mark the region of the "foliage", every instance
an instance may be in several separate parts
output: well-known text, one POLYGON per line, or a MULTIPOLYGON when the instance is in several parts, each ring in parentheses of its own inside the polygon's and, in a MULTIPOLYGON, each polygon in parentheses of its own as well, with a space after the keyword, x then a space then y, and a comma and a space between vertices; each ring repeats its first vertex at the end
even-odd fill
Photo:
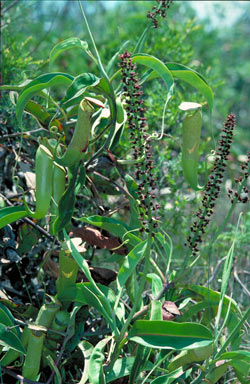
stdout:
MULTIPOLYGON (((90 5, 86 15, 79 0, 86 37, 68 35, 72 24, 53 39, 54 35, 47 34, 28 51, 32 37, 20 47, 12 38, 13 20, 28 9, 25 5, 5 10, 5 23, 11 23, 4 39, 14 42, 12 50, 4 49, 6 66, 2 91, 9 91, 10 105, 4 96, 3 106, 8 123, 2 122, 5 134, 1 140, 5 158, 3 177, 7 187, 3 190, 0 214, 1 245, 6 276, 6 292, 14 282, 11 273, 16 267, 19 275, 11 298, 1 291, 0 318, 1 371, 7 381, 10 376, 25 382, 56 383, 166 383, 179 382, 194 383, 207 382, 211 384, 236 376, 241 383, 247 383, 249 353, 244 343, 249 310, 237 296, 233 298, 232 274, 247 296, 250 292, 239 277, 237 266, 246 264, 249 232, 249 214, 239 213, 236 227, 228 225, 237 206, 248 203, 248 193, 250 153, 242 155, 240 166, 235 167, 230 155, 236 118, 232 113, 226 117, 216 148, 210 135, 213 124, 214 95, 209 81, 191 65, 194 53, 186 39, 198 29, 193 21, 175 24, 171 18, 174 11, 181 20, 182 8, 163 0, 156 3, 150 2, 141 8, 139 2, 127 2, 106 16, 111 26, 105 34, 101 33, 103 20, 100 6, 96 15, 101 24, 96 32, 92 18, 89 26, 90 5), (229 205, 221 220, 216 220, 225 173, 230 178, 229 205), (111 38, 116 28, 111 15, 124 16, 118 39, 111 38), (169 27, 159 29, 167 15, 169 27), (232 175, 226 171, 228 159, 231 163, 232 175), (10 67, 16 72, 15 82, 10 76, 10 67), (69 64, 73 57, 79 58, 76 63, 69 64), (215 279, 221 264, 220 279, 215 279), (7 163, 15 165, 11 173, 7 163)), ((205 63, 213 65, 212 58, 205 55, 205 63)), ((226 96, 221 102, 228 107, 226 96)), ((67 2, 64 12, 70 9, 67 2)), ((39 5, 32 3, 35 11, 39 5)))

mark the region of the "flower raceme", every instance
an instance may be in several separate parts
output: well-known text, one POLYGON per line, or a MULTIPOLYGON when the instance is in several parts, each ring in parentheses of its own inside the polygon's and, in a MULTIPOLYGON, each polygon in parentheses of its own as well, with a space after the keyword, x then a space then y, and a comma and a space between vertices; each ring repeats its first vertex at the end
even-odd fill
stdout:
POLYGON ((218 143, 218 149, 216 152, 216 156, 215 161, 204 192, 202 200, 202 206, 196 214, 197 219, 193 223, 191 227, 191 233, 187 240, 187 244, 192 251, 192 254, 195 255, 199 251, 198 247, 202 240, 202 236, 205 232, 205 230, 209 223, 212 215, 214 211, 215 203, 219 195, 221 187, 223 180, 223 176, 226 166, 226 161, 227 161, 231 146, 233 137, 233 132, 235 125, 235 115, 231 113, 232 114, 228 115, 222 131, 223 133, 218 143))
POLYGON ((158 28, 158 18, 160 17, 165 18, 166 16, 166 11, 170 6, 172 2, 172 0, 158 0, 159 6, 153 6, 153 8, 151 12, 149 11, 147 14, 147 18, 151 19, 153 24, 154 29, 155 28, 158 28))
POLYGON ((126 109, 128 120, 128 126, 130 130, 130 138, 133 150, 132 155, 133 159, 136 160, 135 167, 136 169, 135 176, 139 184, 137 193, 140 201, 140 218, 142 225, 141 231, 152 232, 153 228, 157 228, 157 218, 153 217, 152 212, 157 210, 160 206, 154 203, 154 199, 156 198, 155 191, 156 187, 153 172, 153 163, 151 149, 151 141, 147 131, 148 129, 146 119, 144 115, 145 111, 144 102, 142 98, 143 94, 142 88, 139 82, 137 73, 135 71, 136 66, 132 61, 131 54, 126 51, 120 55, 121 62, 119 65, 122 71, 122 78, 124 95, 126 98, 126 109))

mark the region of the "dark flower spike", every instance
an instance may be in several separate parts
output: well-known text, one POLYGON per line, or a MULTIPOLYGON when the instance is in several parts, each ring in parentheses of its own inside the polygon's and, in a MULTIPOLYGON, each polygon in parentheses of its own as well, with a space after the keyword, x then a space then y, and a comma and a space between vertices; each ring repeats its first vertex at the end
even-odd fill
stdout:
POLYGON ((137 194, 140 201, 139 207, 141 208, 140 216, 143 218, 142 223, 143 231, 150 232, 157 226, 157 223, 153 222, 152 211, 156 211, 159 206, 152 201, 157 197, 152 191, 155 190, 155 180, 152 172, 153 164, 150 141, 147 132, 148 128, 146 119, 144 115, 146 110, 144 107, 143 92, 139 83, 138 75, 136 72, 136 65, 132 63, 131 54, 126 51, 119 56, 121 60, 120 66, 122 73, 122 78, 124 95, 126 98, 126 108, 128 119, 128 127, 130 131, 130 137, 132 150, 132 155, 133 159, 138 160, 144 156, 144 161, 135 163, 135 176, 139 185, 137 194))
POLYGON ((218 142, 218 148, 216 152, 216 156, 213 168, 212 167, 211 173, 203 194, 202 202, 202 206, 195 215, 198 219, 195 220, 191 228, 191 235, 187 239, 187 244, 192 251, 194 257, 199 250, 198 247, 201 242, 202 242, 202 238, 201 234, 204 234, 207 227, 210 221, 215 205, 215 200, 218 198, 221 187, 223 180, 223 176, 225 168, 225 164, 228 158, 232 142, 233 132, 235 125, 235 115, 233 114, 228 115, 224 126, 222 138, 218 142))
POLYGON ((166 11, 170 6, 173 1, 174 0, 157 0, 158 4, 159 2, 159 7, 153 6, 151 13, 150 11, 148 11, 147 16, 147 18, 151 19, 153 24, 154 29, 155 28, 158 28, 158 22, 160 17, 165 18, 166 16, 166 11))

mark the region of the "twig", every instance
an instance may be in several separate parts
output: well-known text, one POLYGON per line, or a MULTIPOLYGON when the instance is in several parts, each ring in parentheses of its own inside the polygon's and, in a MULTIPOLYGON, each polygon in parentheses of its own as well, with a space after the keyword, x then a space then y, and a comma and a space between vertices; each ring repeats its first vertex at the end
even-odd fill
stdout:
POLYGON ((1 370, 8 374, 9 375, 20 381, 20 384, 26 383, 31 384, 45 384, 37 381, 35 381, 28 379, 26 379, 22 376, 5 367, 1 366, 1 370))
POLYGON ((226 256, 224 257, 218 261, 218 262, 211 277, 210 278, 204 286, 207 287, 209 286, 212 281, 213 281, 217 274, 221 265, 227 257, 226 256))
POLYGON ((29 135, 31 133, 38 132, 43 130, 48 131, 44 128, 40 128, 36 129, 28 131, 22 132, 18 132, 6 135, 4 135, 0 138, 3 139, 7 139, 13 137, 24 135, 29 135))
POLYGON ((19 0, 14 0, 16 1, 13 1, 10 5, 3 9, 1 13, 2 15, 18 3, 19 0))
POLYGON ((235 267, 234 273, 234 277, 236 280, 241 286, 245 294, 249 297, 250 297, 250 292, 242 282, 239 277, 237 273, 237 271, 235 267))

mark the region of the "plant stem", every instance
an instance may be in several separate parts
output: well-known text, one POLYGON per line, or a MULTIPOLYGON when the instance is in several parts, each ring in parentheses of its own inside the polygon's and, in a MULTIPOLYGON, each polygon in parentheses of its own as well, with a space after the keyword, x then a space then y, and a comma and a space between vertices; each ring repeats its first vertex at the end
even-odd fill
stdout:
POLYGON ((92 43, 94 48, 95 54, 97 59, 97 63, 100 71, 103 77, 107 79, 109 81, 108 75, 107 74, 103 67, 98 51, 96 45, 91 31, 89 25, 84 11, 80 0, 78 0, 79 4, 86 27, 92 43))
POLYGON ((95 43, 94 38, 91 31, 85 14, 81 3, 81 0, 78 0, 82 15, 89 35, 94 48, 94 51, 97 59, 97 63, 100 73, 107 82, 109 89, 109 93, 108 98, 110 109, 111 118, 110 127, 110 132, 108 137, 103 145, 92 157, 89 161, 88 164, 89 164, 105 150, 109 145, 114 134, 115 130, 117 114, 117 111, 115 95, 114 91, 108 76, 103 66, 95 43))
POLYGON ((118 339, 117 340, 116 346, 109 366, 108 367, 109 371, 112 368, 119 355, 120 350, 123 345, 125 341, 124 337, 130 324, 133 317, 136 312, 137 308, 142 296, 144 289, 146 281, 146 277, 149 269, 150 263, 150 251, 152 243, 152 236, 150 232, 148 236, 148 241, 145 253, 145 262, 143 275, 141 279, 141 283, 139 287, 136 299, 127 319, 121 331, 118 339))

